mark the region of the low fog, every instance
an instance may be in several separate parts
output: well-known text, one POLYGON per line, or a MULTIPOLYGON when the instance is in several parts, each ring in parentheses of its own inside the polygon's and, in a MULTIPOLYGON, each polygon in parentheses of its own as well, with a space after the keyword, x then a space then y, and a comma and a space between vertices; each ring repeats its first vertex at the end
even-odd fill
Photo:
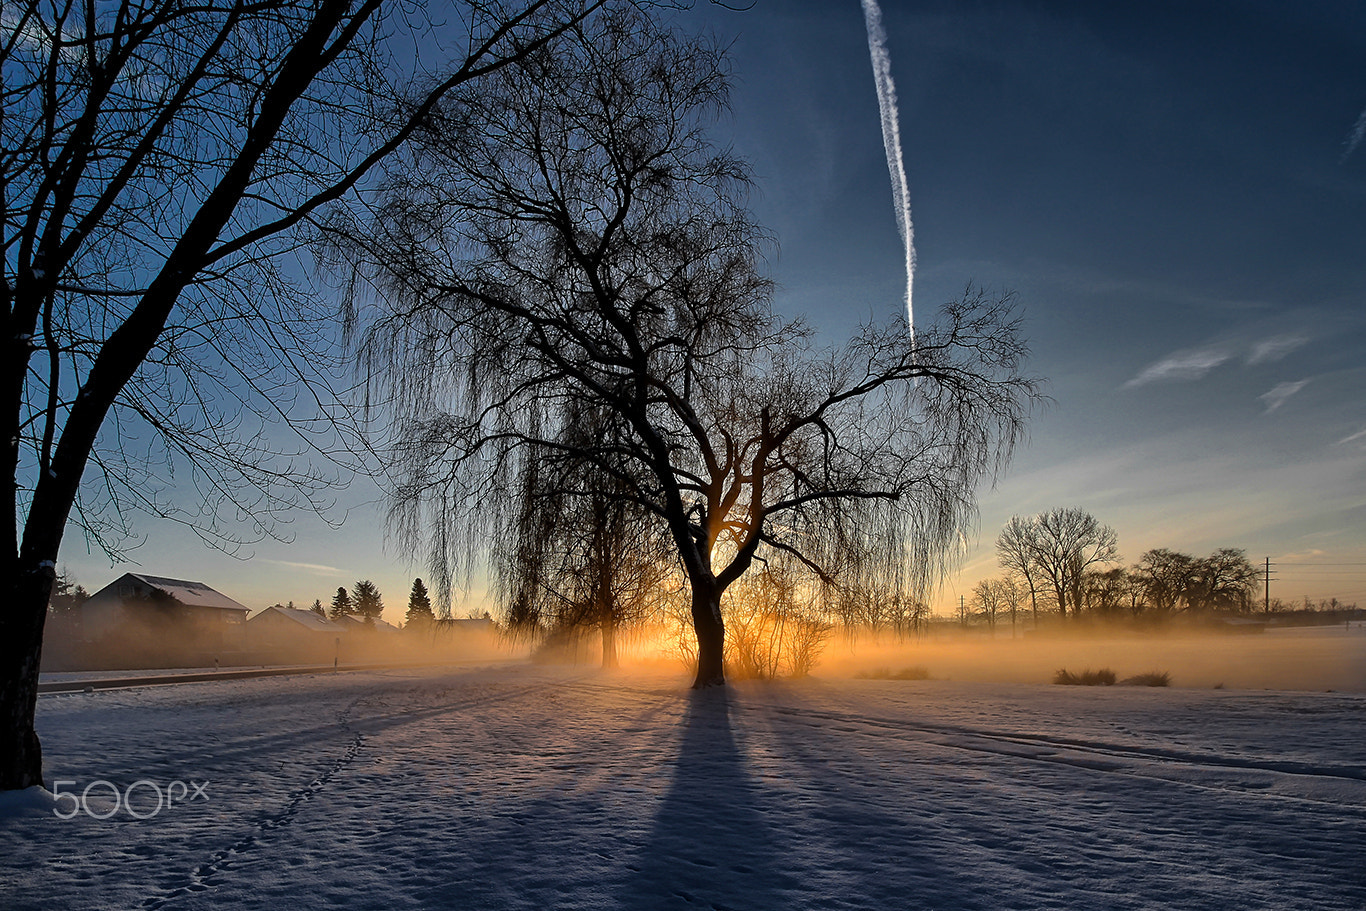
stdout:
POLYGON ((1056 672, 1111 669, 1120 681, 1148 673, 1169 674, 1172 687, 1308 690, 1366 692, 1366 624, 1357 622, 1329 627, 1273 629, 1257 633, 1235 633, 1186 631, 1128 636, 1107 632, 1015 638, 939 637, 878 644, 833 640, 815 674, 821 676, 877 675, 884 670, 893 674, 922 670, 934 679, 1033 684, 1052 682, 1056 672))
MULTIPOLYGON (((1171 687, 1355 692, 1366 693, 1366 621, 1355 621, 1328 626, 1279 628, 1242 632, 1188 628, 1141 632, 1110 629, 1033 632, 1011 636, 1009 629, 998 629, 996 636, 939 629, 917 636, 830 633, 807 675, 816 679, 870 678, 896 680, 921 679, 1020 684, 1052 684, 1058 671, 1112 670, 1118 684, 1142 675, 1166 675, 1171 687)), ((620 663, 625 667, 678 668, 681 673, 690 666, 686 631, 658 627, 618 634, 620 663)), ((594 664, 601 658, 598 636, 587 634, 571 643, 533 649, 532 659, 544 663, 594 664)), ((787 678, 799 676, 786 667, 771 675, 745 673, 732 651, 727 664, 730 679, 763 676, 787 678)), ((775 649, 790 648, 790 642, 779 642, 775 649)))

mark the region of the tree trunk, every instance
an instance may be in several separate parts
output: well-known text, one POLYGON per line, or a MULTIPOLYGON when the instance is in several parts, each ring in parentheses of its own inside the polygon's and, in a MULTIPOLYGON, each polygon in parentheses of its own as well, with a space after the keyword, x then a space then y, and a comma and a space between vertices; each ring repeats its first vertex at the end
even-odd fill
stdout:
POLYGON ((691 586, 692 596, 692 615, 698 643, 698 666, 697 675, 693 688, 698 689, 725 684, 723 663, 724 651, 724 628, 719 605, 720 591, 714 584, 693 582, 691 586))
POLYGON ((35 567, 21 568, 11 576, 7 587, 10 593, 7 607, 0 619, 0 790, 16 790, 43 784, 41 748, 34 724, 43 632, 47 611, 35 607, 48 604, 55 571, 50 562, 35 567))
POLYGON ((607 669, 613 669, 619 666, 616 637, 616 623, 610 603, 606 603, 602 610, 600 623, 602 643, 602 668, 607 669))

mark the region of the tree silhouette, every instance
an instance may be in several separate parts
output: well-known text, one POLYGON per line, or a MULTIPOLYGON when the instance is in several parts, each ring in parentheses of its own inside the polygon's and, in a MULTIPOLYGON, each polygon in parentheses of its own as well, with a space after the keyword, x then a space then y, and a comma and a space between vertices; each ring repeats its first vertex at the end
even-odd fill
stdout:
POLYGON ((360 616, 366 625, 372 627, 375 621, 381 618, 383 607, 382 596, 374 583, 369 580, 361 580, 356 582, 352 592, 352 612, 360 616))
POLYGON ((996 541, 996 548, 999 565, 1008 573, 1013 575, 1023 583, 1022 588, 1028 593, 1034 627, 1038 627, 1038 596, 1041 579, 1035 560, 1035 550, 1036 544, 1032 520, 1015 516, 1006 522, 996 541))
POLYGON ((1088 568, 1093 566, 1118 561, 1117 537, 1113 528, 1102 525, 1086 511, 1078 508, 1058 508, 1024 519, 1013 516, 997 540, 998 556, 1003 565, 1018 572, 1028 585, 1035 577, 1052 591, 1060 617, 1066 619, 1070 607, 1073 617, 1079 616, 1083 605, 1088 568))
POLYGON ((381 310, 367 336, 365 370, 385 385, 380 398, 395 405, 401 478, 392 519, 403 547, 429 556, 439 585, 448 586, 452 569, 486 560, 501 489, 541 452, 565 452, 567 401, 585 402, 614 416, 622 431, 572 446, 571 456, 624 484, 628 500, 660 521, 688 583, 698 648, 697 686, 724 683, 722 594, 766 553, 784 552, 807 568, 822 587, 859 586, 888 565, 905 567, 903 581, 922 590, 941 569, 973 514, 975 485, 1009 454, 1036 386, 1018 371, 1024 352, 1010 298, 971 289, 912 339, 904 325, 862 326, 842 348, 818 350, 807 327, 772 315, 769 282, 759 271, 764 240, 741 201, 748 181, 745 165, 710 145, 705 129, 725 103, 725 56, 715 44, 660 27, 624 3, 574 28, 553 54, 537 54, 435 110, 404 172, 391 174, 388 194, 369 224, 333 224, 338 241, 380 293, 381 310))
POLYGON ((588 630, 600 633, 603 667, 618 666, 617 631, 658 615, 664 598, 663 588, 671 571, 667 530, 632 498, 632 487, 618 476, 631 466, 619 465, 616 473, 605 471, 591 460, 576 455, 586 447, 597 447, 621 430, 611 414, 577 403, 566 403, 574 412, 564 417, 559 448, 534 450, 519 464, 519 481, 505 489, 508 503, 495 514, 507 526, 493 536, 500 544, 493 555, 508 627, 517 634, 555 638, 576 636, 588 630))
POLYGON ((344 587, 339 587, 331 602, 330 611, 329 615, 330 619, 336 621, 354 612, 354 609, 350 595, 344 587))
POLYGON ((322 505, 327 478, 310 458, 276 460, 268 423, 294 422, 298 454, 338 456, 361 444, 334 388, 341 374, 329 302, 289 278, 287 265, 329 206, 361 185, 379 162, 399 148, 441 95, 538 50, 596 5, 592 0, 458 1, 447 20, 465 28, 451 43, 461 49, 440 80, 424 75, 415 43, 426 40, 416 8, 386 0, 319 0, 309 3, 146 0, 80 4, 23 0, 7 4, 0 25, 0 61, 4 74, 0 192, 4 300, 7 311, 4 401, 5 474, 14 491, 2 549, 7 609, 0 613, 0 790, 41 784, 41 749, 32 725, 44 620, 60 546, 69 522, 114 556, 129 534, 125 517, 138 511, 185 522, 210 541, 230 548, 243 542, 234 524, 248 516, 248 538, 272 534, 278 511, 322 505), (173 474, 196 488, 183 512, 167 497, 173 474), (413 64, 399 58, 404 35, 412 38, 413 64))
POLYGON ((436 619, 434 614, 428 591, 421 578, 415 578, 411 592, 405 617, 405 627, 417 631, 428 631, 436 619))
POLYGON ((1180 610, 1202 611, 1211 610, 1247 611, 1251 608, 1258 572, 1241 549, 1222 548, 1205 558, 1161 548, 1146 551, 1132 570, 1142 587, 1147 602, 1158 616, 1165 616, 1180 610))

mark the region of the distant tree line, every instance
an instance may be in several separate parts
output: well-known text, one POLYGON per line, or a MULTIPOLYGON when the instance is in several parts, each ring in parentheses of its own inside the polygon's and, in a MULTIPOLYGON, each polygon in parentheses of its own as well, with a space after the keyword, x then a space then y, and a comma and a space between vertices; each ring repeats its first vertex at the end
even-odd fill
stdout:
MULTIPOLYGON (((1002 576, 979 581, 969 603, 965 599, 959 612, 965 623, 973 614, 993 626, 1002 618, 1015 622, 1019 613, 1026 610, 1036 625, 1042 612, 1065 620, 1089 617, 1102 619, 1141 618, 1160 621, 1178 614, 1248 614, 1260 606, 1257 594, 1263 575, 1243 549, 1224 547, 1204 557, 1162 548, 1148 549, 1135 564, 1122 567, 1115 530, 1080 508, 1057 508, 1030 517, 1012 516, 995 540, 1002 576)), ((1284 609, 1284 603, 1277 599, 1276 606, 1284 609)))

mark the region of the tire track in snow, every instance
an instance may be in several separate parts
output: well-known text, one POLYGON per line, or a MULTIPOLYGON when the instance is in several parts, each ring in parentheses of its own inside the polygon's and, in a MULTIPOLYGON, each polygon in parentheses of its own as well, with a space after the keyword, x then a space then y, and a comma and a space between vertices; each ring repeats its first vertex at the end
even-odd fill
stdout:
POLYGON ((943 747, 1065 765, 1109 773, 1156 778, 1196 787, 1366 809, 1366 769, 1359 766, 1259 759, 1158 747, 1123 745, 1077 738, 1001 731, 941 723, 913 722, 904 718, 888 718, 864 713, 771 703, 764 707, 775 714, 844 724, 843 733, 867 736, 889 731, 943 747), (1262 776, 1257 782, 1240 782, 1220 777, 1221 773, 1262 776))
MULTIPOLYGON (((858 725, 911 737, 935 745, 975 752, 1071 766, 1095 771, 1162 779, 1194 787, 1366 809, 1366 766, 1253 758, 1167 747, 1130 745, 1084 738, 1005 731, 944 723, 916 722, 904 717, 889 717, 866 713, 865 706, 850 704, 847 710, 799 706, 756 699, 752 690, 741 698, 745 709, 818 719, 828 723, 844 723, 843 732, 874 737, 873 731, 859 729, 858 725), (1235 781, 1219 777, 1243 773, 1261 778, 1257 781, 1235 781), (1271 788, 1274 783, 1284 785, 1278 790, 1271 788)), ((618 694, 647 700, 660 694, 650 690, 632 690, 628 686, 577 681, 565 681, 566 686, 586 690, 615 690, 618 694)))
MULTIPOLYGON (((306 805, 340 773, 353 764, 364 748, 368 734, 356 729, 361 726, 377 730, 467 708, 512 700, 563 685, 572 681, 551 680, 518 687, 506 693, 473 697, 424 709, 397 711, 352 721, 352 715, 361 704, 380 695, 391 695, 391 690, 383 694, 365 693, 352 700, 337 716, 338 725, 349 741, 345 751, 323 771, 304 785, 291 791, 281 809, 260 820, 251 830, 226 847, 217 851, 187 874, 185 884, 164 889, 163 894, 147 897, 140 906, 147 911, 157 911, 183 898, 211 891, 243 856, 253 851, 275 831, 290 825, 306 805)), ((421 687, 411 687, 408 692, 421 691, 421 687)))

